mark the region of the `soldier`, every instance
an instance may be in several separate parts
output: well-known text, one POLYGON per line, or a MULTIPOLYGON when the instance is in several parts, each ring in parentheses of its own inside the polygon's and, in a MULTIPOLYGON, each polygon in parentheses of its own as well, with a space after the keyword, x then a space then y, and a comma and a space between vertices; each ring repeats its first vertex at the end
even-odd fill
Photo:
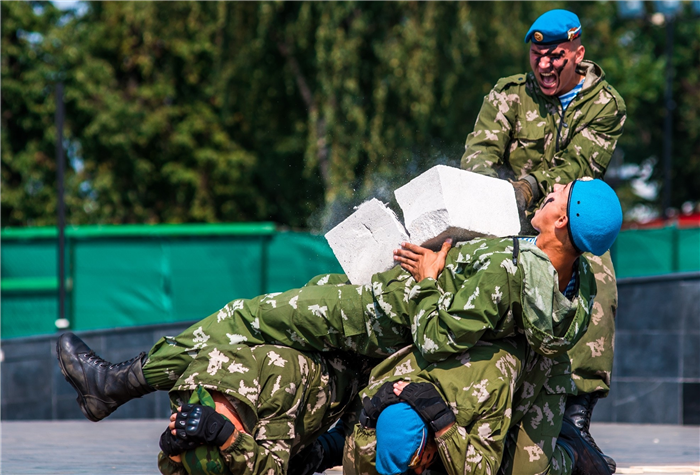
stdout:
POLYGON ((285 347, 270 345, 236 345, 207 349, 198 353, 170 391, 174 412, 160 442, 159 469, 164 475, 205 474, 286 474, 289 459, 328 429, 353 401, 360 387, 366 383, 369 365, 364 357, 350 359, 339 354, 304 353, 285 347))
POLYGON ((567 358, 549 358, 534 352, 522 334, 492 342, 480 342, 469 350, 439 363, 429 363, 410 345, 378 364, 372 371, 368 387, 362 391, 364 407, 360 420, 346 441, 343 468, 346 475, 367 474, 394 475, 412 470, 419 474, 433 460, 423 452, 431 441, 435 443, 444 471, 449 475, 473 474, 484 475, 503 473, 570 475, 573 470, 591 475, 609 475, 609 468, 598 452, 585 443, 579 432, 570 428, 561 431, 566 393, 571 388, 570 367, 567 358), (517 432, 517 437, 508 436, 510 430, 517 432))
MULTIPOLYGON (((564 10, 551 10, 538 18, 527 32, 525 43, 530 42, 530 57, 531 73, 502 78, 485 98, 473 131, 468 135, 461 165, 466 170, 513 180, 524 231, 528 227, 532 214, 555 184, 565 184, 583 176, 603 177, 623 128, 626 116, 626 106, 620 95, 605 79, 604 73, 598 65, 584 59, 585 49, 581 42, 581 23, 574 13, 564 10)), ((567 418, 574 422, 591 444, 596 445, 588 430, 592 411, 597 400, 609 393, 613 359, 614 319, 617 306, 616 280, 610 254, 606 253, 601 257, 586 254, 597 280, 598 290, 591 326, 585 336, 569 353, 578 394, 567 399, 567 418)), ((616 469, 614 460, 606 456, 611 469, 616 469)))
POLYGON ((577 249, 603 254, 615 239, 622 220, 620 205, 612 189, 600 180, 579 180, 566 186, 557 185, 534 217, 533 224, 540 232, 535 244, 517 239, 477 239, 450 249, 447 243, 438 254, 415 246, 397 253, 397 258, 408 271, 400 267, 373 276, 371 286, 331 285, 327 275, 313 285, 279 294, 271 294, 248 300, 235 300, 216 313, 197 323, 178 336, 162 338, 149 352, 116 366, 98 357, 74 336, 66 333, 59 338, 57 352, 62 372, 78 393, 78 402, 86 417, 95 421, 104 418, 128 400, 158 389, 171 389, 199 352, 231 345, 281 344, 303 351, 343 350, 383 359, 412 341, 427 361, 439 361, 472 348, 479 340, 494 341, 522 332, 534 351, 551 358, 561 355, 574 345, 588 324, 595 294, 595 281, 588 264, 577 249), (562 295, 568 287, 572 301, 562 295), (558 332, 553 330, 553 321, 558 322, 558 332))

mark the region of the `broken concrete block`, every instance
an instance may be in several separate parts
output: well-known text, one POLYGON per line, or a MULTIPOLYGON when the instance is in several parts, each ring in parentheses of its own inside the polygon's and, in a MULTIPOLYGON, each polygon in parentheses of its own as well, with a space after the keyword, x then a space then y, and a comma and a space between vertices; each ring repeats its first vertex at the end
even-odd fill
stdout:
POLYGON ((489 177, 447 166, 438 165, 420 175, 395 191, 395 196, 404 216, 404 222, 412 243, 435 249, 441 245, 445 238, 451 237, 457 240, 464 240, 486 235, 500 237, 519 234, 520 225, 514 190, 508 181, 489 177))
POLYGON ((355 212, 324 235, 341 265, 352 284, 359 285, 369 284, 374 273, 387 270, 394 266, 393 250, 399 248, 401 243, 409 240, 408 235, 393 211, 377 199, 372 199, 358 206, 355 212))

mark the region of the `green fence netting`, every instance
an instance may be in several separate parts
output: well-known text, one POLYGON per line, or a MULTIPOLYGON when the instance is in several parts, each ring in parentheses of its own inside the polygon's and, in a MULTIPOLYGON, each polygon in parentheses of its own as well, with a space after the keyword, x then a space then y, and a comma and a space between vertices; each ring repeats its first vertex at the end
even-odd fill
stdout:
MULTIPOLYGON (((276 232, 272 224, 264 223, 259 225, 214 225, 79 227, 68 229, 66 254, 68 298, 66 314, 74 331, 200 319, 216 311, 230 300, 299 287, 315 275, 326 272, 343 272, 323 237, 306 233, 276 232)), ((3 230, 2 239, 2 302, 1 337, 8 338, 54 332, 58 309, 57 298, 56 243, 55 230, 3 230)))
POLYGON ((625 230, 620 233, 613 247, 612 252, 616 273, 618 278, 660 275, 679 272, 692 272, 700 270, 700 228, 679 228, 672 226, 666 228, 639 230, 625 230))
MULTIPOLYGON (((66 231, 67 295, 66 314, 74 331, 200 319, 216 311, 230 300, 299 287, 316 274, 343 271, 322 236, 298 232, 280 232, 270 223, 243 223, 222 225, 143 225, 70 227, 66 231)), ((2 231, 2 288, 0 336, 6 338, 53 333, 58 312, 57 293, 57 234, 55 228, 7 228, 2 231)), ((700 228, 682 229, 669 227, 655 230, 629 230, 621 232, 612 250, 618 278, 696 271, 700 270, 700 228)))

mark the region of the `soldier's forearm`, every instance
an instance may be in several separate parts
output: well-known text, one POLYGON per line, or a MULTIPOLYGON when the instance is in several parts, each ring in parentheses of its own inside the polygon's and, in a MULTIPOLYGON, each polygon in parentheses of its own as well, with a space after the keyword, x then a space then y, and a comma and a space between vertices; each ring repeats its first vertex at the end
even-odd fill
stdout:
POLYGON ((461 475, 465 473, 480 475, 492 474, 498 471, 500 458, 503 451, 503 440, 490 441, 486 444, 482 444, 477 434, 471 434, 463 427, 453 424, 449 429, 435 438, 440 455, 448 475, 461 475))
POLYGON ((160 452, 158 458, 158 467, 161 474, 166 475, 188 475, 187 472, 182 464, 173 460, 162 452, 160 452))

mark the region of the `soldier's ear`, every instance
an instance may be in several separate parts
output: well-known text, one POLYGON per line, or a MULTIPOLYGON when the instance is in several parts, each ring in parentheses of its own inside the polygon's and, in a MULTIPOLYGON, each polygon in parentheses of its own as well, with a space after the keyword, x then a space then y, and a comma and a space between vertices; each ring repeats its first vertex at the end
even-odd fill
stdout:
POLYGON ((575 64, 578 65, 583 61, 585 54, 585 48, 582 44, 577 47, 575 59, 575 64))
POLYGON ((568 217, 565 213, 556 220, 554 224, 556 229, 559 230, 567 230, 568 221, 568 217))

